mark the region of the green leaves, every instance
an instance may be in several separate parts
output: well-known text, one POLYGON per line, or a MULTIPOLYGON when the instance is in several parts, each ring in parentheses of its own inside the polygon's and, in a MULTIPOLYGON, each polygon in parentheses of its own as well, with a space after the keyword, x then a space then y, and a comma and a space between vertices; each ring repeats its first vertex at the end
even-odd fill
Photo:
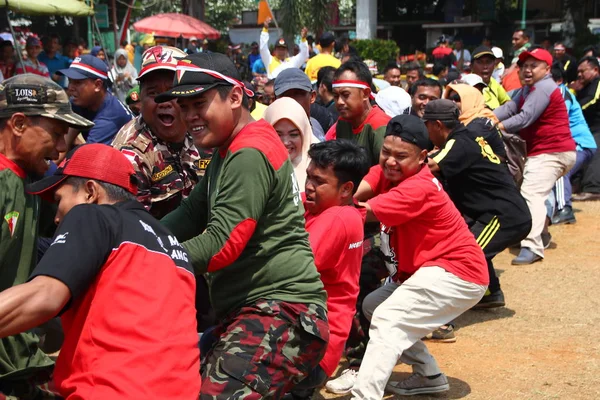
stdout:
POLYGON ((363 60, 370 59, 377 61, 378 69, 381 70, 390 62, 395 61, 398 55, 400 50, 395 41, 375 39, 376 40, 360 40, 354 41, 350 44, 355 47, 363 60))

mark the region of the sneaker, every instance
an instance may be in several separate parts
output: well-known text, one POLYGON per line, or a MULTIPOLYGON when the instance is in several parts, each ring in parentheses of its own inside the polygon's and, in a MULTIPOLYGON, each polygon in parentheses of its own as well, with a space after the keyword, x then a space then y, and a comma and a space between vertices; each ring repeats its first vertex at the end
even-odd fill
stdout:
POLYGON ((421 394, 427 394, 444 392, 449 390, 448 380, 444 374, 440 374, 437 378, 431 379, 420 374, 415 373, 405 380, 400 382, 396 381, 390 381, 386 386, 386 390, 393 393, 405 396, 409 396, 421 394))
POLYGON ((512 265, 527 265, 532 264, 543 259, 544 258, 534 253, 528 248, 522 247, 520 252, 518 256, 511 261, 512 265))
POLYGON ((345 394, 349 393, 352 389, 356 381, 358 376, 358 372, 352 369, 345 369, 339 377, 333 380, 328 381, 325 386, 327 392, 338 394, 345 394))
POLYGON ((552 241, 552 235, 548 232, 542 232, 541 237, 544 249, 548 249, 549 248, 552 241))
POLYGON ((485 309, 503 307, 505 306, 505 300, 504 295, 501 289, 498 290, 492 293, 488 289, 485 294, 482 298, 472 309, 485 309))
POLYGON ((429 340, 437 342, 446 343, 452 343, 456 342, 456 337, 454 331, 454 327, 451 325, 443 325, 421 339, 425 340, 429 340))
POLYGON ((576 223, 576 219, 571 206, 566 206, 565 207, 556 213, 552 219, 552 223, 553 225, 564 224, 572 224, 576 223))

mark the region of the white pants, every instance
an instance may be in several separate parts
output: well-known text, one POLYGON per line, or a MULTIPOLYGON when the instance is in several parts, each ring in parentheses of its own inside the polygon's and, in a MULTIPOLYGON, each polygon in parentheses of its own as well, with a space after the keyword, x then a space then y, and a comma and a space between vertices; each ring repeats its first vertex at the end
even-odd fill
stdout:
POLYGON ((532 227, 530 232, 526 239, 521 242, 521 247, 529 248, 532 252, 542 257, 544 256, 544 249, 541 237, 545 222, 547 211, 545 206, 545 202, 558 179, 566 174, 573 166, 576 160, 576 151, 564 152, 544 154, 528 157, 524 169, 522 185, 520 190, 527 203, 532 219, 532 227))
POLYGON ((454 319, 473 306, 483 297, 487 287, 465 281, 439 267, 422 267, 411 277, 402 284, 386 284, 364 300, 370 305, 375 298, 385 299, 375 310, 371 318, 370 339, 359 372, 357 381, 352 391, 353 399, 378 400, 383 397, 385 386, 398 360, 412 366, 414 372, 427 376, 439 374, 440 370, 436 362, 421 339, 432 331, 454 319), (372 301, 368 302, 370 296, 372 301))

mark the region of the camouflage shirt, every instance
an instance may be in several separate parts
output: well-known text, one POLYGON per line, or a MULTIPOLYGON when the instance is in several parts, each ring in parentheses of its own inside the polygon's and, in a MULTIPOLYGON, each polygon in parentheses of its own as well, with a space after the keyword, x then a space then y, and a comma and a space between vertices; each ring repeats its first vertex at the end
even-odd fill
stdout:
POLYGON ((176 145, 165 142, 152 134, 147 124, 138 116, 121 128, 111 145, 120 150, 131 162, 137 174, 138 180, 138 200, 145 205, 152 215, 159 219, 177 207, 182 199, 187 197, 203 175, 212 155, 210 151, 200 151, 195 147, 192 137, 187 132, 183 145, 176 145))

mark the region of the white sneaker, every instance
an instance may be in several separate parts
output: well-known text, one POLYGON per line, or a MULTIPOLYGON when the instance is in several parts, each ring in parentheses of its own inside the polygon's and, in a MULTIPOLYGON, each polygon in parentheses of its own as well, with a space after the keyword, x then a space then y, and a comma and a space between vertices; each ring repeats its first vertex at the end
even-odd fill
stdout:
POLYGON ((352 389, 356 381, 358 376, 358 372, 354 370, 350 369, 345 369, 339 377, 333 380, 328 381, 325 387, 327 392, 338 394, 345 394, 349 393, 352 389))

